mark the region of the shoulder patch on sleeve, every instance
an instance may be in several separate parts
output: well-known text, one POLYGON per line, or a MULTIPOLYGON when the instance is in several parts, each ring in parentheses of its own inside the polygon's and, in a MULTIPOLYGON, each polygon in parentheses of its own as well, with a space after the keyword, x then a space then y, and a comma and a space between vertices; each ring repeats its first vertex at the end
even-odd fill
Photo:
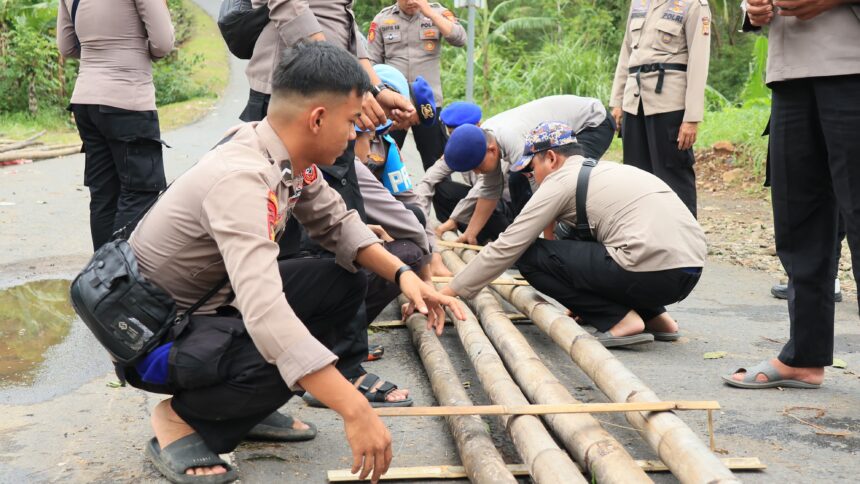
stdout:
POLYGON ((303 180, 305 185, 312 184, 318 177, 318 170, 315 164, 307 168, 303 173, 303 180))
POLYGON ((378 27, 378 24, 374 21, 375 22, 371 22, 368 33, 367 37, 367 41, 371 43, 375 40, 378 27))
POLYGON ((444 17, 450 21, 455 22, 453 23, 458 23, 458 20, 456 16, 450 10, 442 8, 444 9, 442 12, 443 17, 444 17))

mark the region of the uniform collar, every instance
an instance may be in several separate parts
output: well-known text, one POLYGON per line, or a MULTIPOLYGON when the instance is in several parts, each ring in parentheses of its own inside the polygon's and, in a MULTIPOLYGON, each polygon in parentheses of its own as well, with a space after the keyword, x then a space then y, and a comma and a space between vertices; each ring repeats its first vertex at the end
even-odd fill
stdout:
POLYGON ((289 153, 283 143, 268 122, 266 117, 256 125, 255 130, 263 148, 267 151, 270 162, 275 163, 280 167, 285 168, 291 166, 289 153))

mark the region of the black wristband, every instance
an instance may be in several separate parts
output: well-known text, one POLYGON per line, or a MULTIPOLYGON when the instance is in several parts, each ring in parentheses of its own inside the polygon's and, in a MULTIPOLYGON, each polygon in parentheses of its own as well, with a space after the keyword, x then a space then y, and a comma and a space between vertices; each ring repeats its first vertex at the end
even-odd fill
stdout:
POLYGON ((402 274, 408 271, 413 271, 412 267, 408 265, 402 265, 396 272, 394 276, 394 280, 395 284, 399 286, 399 281, 402 274))
POLYGON ((372 86, 370 90, 370 91, 374 98, 378 97, 379 94, 384 90, 388 88, 387 84, 381 83, 380 84, 372 86))

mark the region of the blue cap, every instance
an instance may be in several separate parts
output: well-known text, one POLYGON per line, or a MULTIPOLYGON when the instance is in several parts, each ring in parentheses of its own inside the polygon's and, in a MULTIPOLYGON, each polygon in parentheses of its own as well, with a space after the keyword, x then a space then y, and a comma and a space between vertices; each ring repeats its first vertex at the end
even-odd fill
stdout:
POLYGON ((522 157, 508 169, 512 172, 519 172, 528 166, 536 153, 571 144, 578 142, 577 141, 571 127, 561 122, 543 122, 527 134, 522 157))
POLYGON ((469 124, 464 124, 453 131, 446 145, 444 152, 444 159, 447 165, 453 170, 459 172, 464 172, 472 170, 481 164, 486 154, 487 148, 486 138, 483 130, 475 125, 469 124))
POLYGON ((412 91, 419 118, 423 125, 431 125, 435 123, 436 119, 436 106, 435 99, 432 88, 426 80, 421 76, 417 76, 415 80, 412 84, 412 91))
POLYGON ((381 81, 393 90, 406 97, 409 97, 409 85, 405 76, 398 69, 386 64, 377 64, 373 66, 376 73, 379 77, 381 81))
POLYGON ((441 111, 440 118, 443 124, 452 128, 456 128, 462 125, 469 124, 475 125, 479 123, 482 117, 482 111, 480 107, 473 103, 461 101, 457 101, 450 104, 441 111))
MULTIPOLYGON (((386 131, 393 123, 391 119, 386 119, 385 123, 375 128, 376 134, 380 134, 386 131)), ((370 130, 365 130, 361 128, 356 124, 355 127, 355 132, 362 133, 367 132, 370 130)))

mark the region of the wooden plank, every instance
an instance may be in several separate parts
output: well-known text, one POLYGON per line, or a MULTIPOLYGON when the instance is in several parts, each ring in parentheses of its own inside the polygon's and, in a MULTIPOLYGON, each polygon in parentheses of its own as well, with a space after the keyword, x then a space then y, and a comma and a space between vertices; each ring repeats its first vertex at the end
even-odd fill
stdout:
POLYGON ((451 248, 458 248, 474 250, 479 251, 483 248, 483 246, 477 245, 467 244, 437 239, 436 244, 439 246, 451 248))
POLYGON ((506 406, 502 405, 456 406, 398 407, 375 408, 377 415, 389 417, 402 416, 442 416, 465 415, 540 415, 574 413, 608 413, 631 412, 646 412, 680 410, 716 410, 720 409, 719 403, 715 401, 663 401, 655 402, 563 404, 506 406))
MULTIPOLYGON (((461 479, 467 477, 463 466, 443 465, 445 466, 393 467, 386 474, 382 476, 380 480, 454 479, 461 479)), ((747 458, 724 458, 720 460, 731 470, 749 471, 754 470, 764 470, 768 467, 755 457, 747 458)), ((327 475, 329 482, 359 482, 358 475, 351 473, 349 469, 329 470, 327 475)), ((667 472, 668 468, 660 460, 638 460, 635 462, 647 472, 667 472)), ((527 466, 520 464, 511 464, 506 467, 515 476, 529 476, 527 466)))
MULTIPOLYGON (((524 286, 530 286, 530 283, 524 280, 518 279, 506 279, 500 278, 492 281, 488 284, 495 285, 501 285, 524 286)), ((454 277, 437 276, 432 277, 432 282, 437 283, 447 283, 451 281, 454 277)))
MULTIPOLYGON (((400 320, 386 320, 382 321, 373 321, 370 326, 374 328, 397 328, 406 327, 406 324, 400 320)), ((505 316, 515 324, 531 324, 530 319, 526 316, 519 313, 505 313, 505 316)), ((445 325, 452 325, 451 321, 446 320, 445 325)))

